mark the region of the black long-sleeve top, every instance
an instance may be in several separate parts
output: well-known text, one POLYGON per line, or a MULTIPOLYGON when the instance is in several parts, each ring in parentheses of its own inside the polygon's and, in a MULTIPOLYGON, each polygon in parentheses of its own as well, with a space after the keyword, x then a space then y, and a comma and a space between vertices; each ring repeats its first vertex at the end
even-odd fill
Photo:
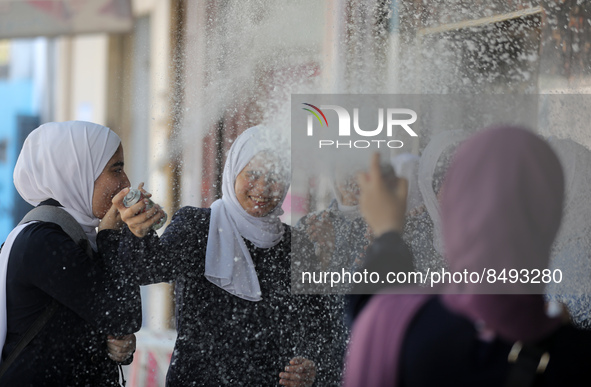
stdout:
MULTIPOLYGON (((56 224, 45 222, 36 222, 24 228, 14 241, 9 258, 7 276, 7 337, 2 353, 3 361, 10 354, 29 327, 45 310, 54 298, 60 304, 53 316, 20 354, 0 381, 1 386, 117 386, 119 378, 117 364, 108 358, 106 343, 108 334, 118 336, 133 333, 141 327, 141 302, 138 285, 124 277, 116 254, 95 254, 92 259, 56 224)), ((97 237, 98 249, 107 248, 115 243, 111 238, 118 238, 119 232, 100 232, 97 237)))
POLYGON ((417 313, 407 331, 401 351, 399 385, 416 387, 439 385, 496 387, 508 385, 507 379, 513 377, 517 380, 524 380, 511 374, 523 373, 529 376, 535 376, 535 387, 565 386, 587 386, 591 384, 591 371, 588 366, 591 361, 591 332, 578 329, 569 324, 563 325, 549 336, 541 348, 550 355, 548 366, 543 374, 536 374, 535 369, 540 357, 532 357, 529 361, 534 363, 534 369, 520 368, 520 372, 516 372, 514 365, 507 360, 513 344, 498 337, 487 341, 480 339, 474 323, 446 308, 438 296, 433 296, 417 313))
MULTIPOLYGON (((406 331, 400 352, 397 385, 410 387, 435 386, 485 386, 490 387, 505 386, 512 373, 536 377, 533 386, 587 386, 591 384, 591 373, 588 366, 591 362, 591 332, 578 329, 569 324, 564 324, 546 338, 535 344, 551 355, 548 366, 543 374, 536 374, 535 369, 540 357, 526 358, 526 362, 532 362, 534 369, 516 367, 507 360, 514 343, 505 340, 498 336, 487 340, 480 338, 476 323, 448 309, 438 295, 432 295, 413 317, 406 331)), ((370 248, 366 257, 368 270, 384 272, 406 270, 412 267, 411 255, 398 233, 390 232, 379 237, 370 248)), ((358 314, 371 295, 359 295, 353 304, 358 314)), ((396 310, 398 295, 391 295, 391 310, 396 310)), ((386 332, 373 330, 373 334, 387 336, 386 332)), ((521 385, 518 381, 523 379, 516 377, 511 385, 521 385)), ((368 352, 369 357, 377 355, 368 352)), ((386 311, 389 319, 392 314, 386 311)))
POLYGON ((383 234, 370 244, 367 251, 364 265, 361 270, 365 270, 369 273, 375 272, 378 273, 381 280, 376 283, 366 282, 362 282, 354 286, 350 294, 346 295, 345 302, 345 316, 347 325, 352 326, 355 319, 361 312, 373 295, 389 287, 396 286, 383 281, 390 272, 410 272, 414 271, 413 258, 412 254, 407 246, 402 239, 399 233, 392 231, 383 234))
MULTIPOLYGON (((290 266, 292 242, 292 231, 286 224, 284 236, 280 243, 268 249, 257 248, 249 240, 245 241, 255 265, 263 299, 257 302, 247 301, 229 293, 210 282, 204 277, 205 257, 211 210, 186 206, 177 212, 161 238, 152 233, 143 238, 134 237, 129 231, 121 246, 121 251, 135 259, 132 268, 144 284, 176 280, 177 314, 177 328, 178 334, 167 377, 167 386, 270 386, 279 384, 279 374, 293 357, 302 356, 315 361, 318 373, 316 386, 339 385, 342 353, 338 353, 340 347, 333 344, 333 333, 341 335, 342 321, 334 316, 330 297, 291 294, 290 266)), ((311 244, 294 234, 294 246, 312 251, 311 244)))

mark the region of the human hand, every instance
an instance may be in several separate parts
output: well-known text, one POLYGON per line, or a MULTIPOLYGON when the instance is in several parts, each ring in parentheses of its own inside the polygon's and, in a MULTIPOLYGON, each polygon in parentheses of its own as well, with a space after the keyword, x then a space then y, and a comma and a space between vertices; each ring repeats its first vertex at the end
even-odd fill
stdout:
POLYGON ((149 198, 153 195, 152 194, 145 190, 144 187, 144 182, 141 182, 138 186, 138 190, 140 190, 144 198, 149 198))
POLYGON ((135 204, 128 208, 124 206, 123 201, 125 195, 129 192, 129 188, 125 188, 114 197, 112 201, 114 206, 115 206, 121 215, 122 221, 126 223, 133 234, 140 238, 145 236, 151 229, 153 225, 161 220, 166 215, 158 204, 156 204, 151 208, 146 211, 144 211, 148 203, 148 199, 151 195, 143 189, 143 182, 137 187, 145 197, 144 199, 139 201, 135 204))
POLYGON ((123 225, 120 214, 115 205, 112 205, 109 210, 101 220, 98 227, 99 231, 103 230, 108 229, 120 230, 123 225))
POLYGON ((279 374, 280 378, 279 384, 292 387, 308 387, 313 385, 316 375, 316 370, 314 362, 311 361, 302 357, 296 357, 291 359, 288 366, 286 366, 285 371, 279 374))
POLYGON ((406 179, 396 177, 392 169, 385 177, 380 166, 380 155, 376 152, 372 157, 370 167, 368 172, 363 172, 358 175, 358 180, 360 188, 360 198, 359 202, 360 210, 367 223, 371 229, 373 234, 376 238, 385 233, 391 231, 402 233, 405 219, 406 203, 408 191, 408 183, 406 179))
POLYGON ((135 352, 136 346, 136 338, 134 334, 123 336, 117 338, 111 335, 108 336, 107 343, 108 355, 111 360, 118 362, 122 362, 126 360, 135 352))

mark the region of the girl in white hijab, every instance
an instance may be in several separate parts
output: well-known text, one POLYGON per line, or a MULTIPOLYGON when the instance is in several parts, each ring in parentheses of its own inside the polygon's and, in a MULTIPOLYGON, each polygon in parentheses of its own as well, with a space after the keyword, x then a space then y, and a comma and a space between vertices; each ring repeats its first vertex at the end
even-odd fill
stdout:
POLYGON ((311 243, 280 220, 281 206, 289 188, 289 153, 277 131, 263 126, 256 126, 245 131, 236 139, 229 150, 222 178, 222 197, 209 208, 184 207, 175 213, 170 224, 160 238, 145 226, 132 209, 126 210, 117 196, 114 201, 133 234, 122 243, 123 253, 133 257, 131 264, 143 284, 170 281, 175 281, 177 302, 177 338, 167 377, 167 387, 192 385, 196 380, 206 380, 209 385, 270 385, 309 386, 316 380, 319 385, 328 386, 340 383, 338 371, 341 358, 330 364, 333 354, 326 350, 330 344, 333 330, 329 319, 323 317, 327 309, 324 298, 292 295, 291 266, 294 249, 313 251, 311 243))
POLYGON ((264 127, 259 126, 251 128, 238 137, 230 149, 223 173, 222 198, 214 202, 211 207, 211 216, 205 262, 205 277, 211 282, 232 294, 250 301, 259 301, 262 297, 255 268, 243 238, 250 240, 257 248, 269 248, 278 244, 283 237, 284 227, 279 217, 283 212, 281 206, 287 194, 289 177, 286 166, 281 166, 271 155, 275 153, 272 143, 263 135, 264 127), (246 185, 260 182, 266 186, 262 190, 275 190, 269 197, 261 198, 261 192, 249 187, 243 188, 253 191, 244 193, 238 189, 239 174, 253 161, 268 174, 275 175, 276 187, 269 185, 262 176, 254 176, 262 171, 248 172, 246 185))
POLYGON ((0 381, 2 385, 118 385, 117 362, 129 358, 135 347, 133 332, 139 329, 141 319, 138 286, 126 281, 119 281, 118 276, 108 271, 109 266, 116 264, 97 254, 97 227, 102 217, 109 218, 102 227, 115 228, 116 211, 111 206, 111 198, 130 183, 123 169, 123 154, 119 137, 107 127, 87 122, 71 121, 59 123, 47 123, 34 130, 26 139, 14 169, 14 184, 21 197, 33 206, 44 205, 56 206, 66 211, 80 224, 94 252, 94 260, 56 224, 48 222, 29 222, 15 228, 8 237, 0 255, 0 344, 3 361, 9 356, 31 324, 41 315, 50 303, 58 302, 58 308, 39 332, 10 366, 0 381), (107 340, 109 334, 120 336, 127 335, 123 340, 107 340), (117 309, 116 299, 123 303, 125 308, 117 309))
MULTIPOLYGON (((53 199, 59 202, 64 210, 74 217, 83 228, 94 250, 96 250, 96 232, 100 219, 94 215, 92 206, 93 202, 94 184, 111 158, 120 146, 121 141, 117 134, 103 126, 87 122, 71 121, 60 123, 48 123, 35 130, 25 141, 14 170, 14 184, 21 197, 31 205, 36 206, 47 199, 53 199)), ((130 182, 125 180, 122 188, 130 182)))

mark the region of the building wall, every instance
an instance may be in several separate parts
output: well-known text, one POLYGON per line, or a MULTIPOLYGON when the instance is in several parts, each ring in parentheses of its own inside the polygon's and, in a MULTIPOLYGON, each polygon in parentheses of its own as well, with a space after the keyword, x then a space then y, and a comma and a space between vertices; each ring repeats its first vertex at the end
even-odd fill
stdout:
POLYGON ((182 203, 207 206, 220 196, 220 177, 226 153, 235 137, 247 128, 264 122, 278 128, 290 137, 289 100, 290 93, 313 88, 319 89, 326 8, 323 2, 308 1, 286 2, 245 2, 235 1, 227 2, 206 1, 202 2, 187 2, 186 18, 184 105, 182 131, 183 144, 182 203))
POLYGON ((0 74, 0 120, 0 184, 0 240, 3 242, 12 229, 32 207, 23 200, 17 192, 13 183, 13 171, 21 148, 25 138, 38 125, 43 108, 42 99, 44 89, 44 84, 47 74, 44 68, 47 58, 46 52, 47 40, 42 38, 29 39, 7 40, 0 42, 0 47, 3 52, 0 56, 0 66, 3 70, 0 74))
POLYGON ((12 80, 6 79, 0 79, 0 96, 11 96, 7 98, 3 98, 3 102, 0 106, 0 142, 0 241, 4 241, 10 232, 20 220, 16 218, 14 211, 18 194, 13 184, 13 173, 15 164, 22 145, 22 140, 19 134, 19 115, 32 115, 36 113, 33 107, 33 80, 29 78, 12 80))
POLYGON ((101 124, 106 124, 106 101, 108 50, 108 36, 104 34, 93 34, 59 38, 58 48, 59 52, 60 64, 58 72, 57 95, 59 103, 55 116, 57 121, 78 120, 95 122, 101 124))

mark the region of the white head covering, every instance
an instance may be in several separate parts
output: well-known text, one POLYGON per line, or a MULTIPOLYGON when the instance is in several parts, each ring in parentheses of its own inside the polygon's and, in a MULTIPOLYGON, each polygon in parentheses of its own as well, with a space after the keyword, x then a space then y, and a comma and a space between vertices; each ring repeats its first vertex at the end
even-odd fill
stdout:
POLYGON ((553 246, 550 266, 552 270, 558 269, 562 271, 563 280, 559 283, 549 282, 546 290, 549 295, 555 296, 567 305, 574 322, 588 328, 590 323, 589 312, 591 305, 591 244, 591 208, 589 204, 588 196, 591 191, 591 151, 584 146, 570 139, 560 139, 553 137, 548 140, 560 159, 565 175, 565 199, 562 220, 558 234, 553 246))
MULTIPOLYGON (((14 185, 25 201, 34 206, 48 199, 57 200, 69 214, 73 216, 82 226, 95 250, 96 231, 99 221, 92 213, 92 199, 94 188, 94 183, 121 143, 119 137, 108 128, 93 123, 76 121, 57 123, 47 123, 34 130, 25 141, 14 170, 14 185)), ((0 254, 0 353, 4 344, 7 330, 6 291, 6 280, 8 261, 12 245, 17 236, 28 224, 24 224, 17 227, 10 233, 0 254)))
POLYGON ((342 171, 343 168, 337 168, 335 167, 332 172, 330 183, 332 192, 335 197, 337 208, 341 214, 347 218, 352 219, 360 217, 361 213, 359 212, 358 205, 345 205, 343 202, 343 196, 339 187, 341 185, 346 182, 347 179, 356 179, 356 175, 359 171, 354 168, 350 167, 347 169, 347 173, 342 171))
POLYGON ((402 153, 391 158, 391 163, 397 176, 405 179, 408 181, 407 212, 408 212, 422 205, 423 201, 418 185, 418 173, 420 157, 409 153, 402 153))
MULTIPOLYGON (((407 202, 407 212, 419 206, 423 203, 418 186, 418 175, 419 157, 409 153, 403 153, 390 158, 390 160, 396 176, 407 179, 409 184, 407 202)), ((360 168, 358 169, 352 166, 347 166, 340 169, 346 169, 346 172, 342 172, 336 168, 333 169, 331 180, 331 188, 335 198, 339 212, 345 217, 354 219, 361 216, 357 205, 350 206, 343 204, 343 197, 338 184, 342 184, 346 178, 350 178, 357 179, 357 174, 363 170, 360 168)))
POLYGON ((443 131, 433 137, 425 148, 420 159, 419 166, 418 183, 419 189, 429 215, 433 223, 433 245, 437 252, 443 256, 444 252, 439 204, 436 193, 433 188, 433 180, 436 169, 442 161, 442 155, 452 147, 456 146, 468 137, 470 133, 460 130, 443 131))
POLYGON ((14 184, 21 197, 30 204, 35 206, 48 199, 53 199, 59 202, 69 214, 73 216, 81 225, 95 250, 96 230, 100 220, 93 215, 92 201, 95 180, 99 177, 107 163, 120 145, 120 138, 108 128, 94 123, 79 121, 45 123, 34 130, 25 141, 14 170, 14 184))
MULTIPOLYGON (((223 172, 222 189, 222 198, 214 202, 211 207, 211 216, 206 253, 205 266, 205 276, 209 281, 230 293, 249 301, 258 301, 262 299, 260 287, 254 264, 243 238, 252 242, 258 248, 269 248, 278 244, 283 237, 284 227, 279 217, 283 212, 281 206, 287 193, 287 185, 279 203, 270 213, 263 217, 255 217, 248 214, 239 203, 235 193, 235 181, 237 176, 257 154, 265 151, 278 155, 277 148, 277 142, 270 139, 277 133, 263 126, 256 126, 247 130, 237 138, 230 149, 223 172)), ((290 168, 284 168, 287 175, 290 168)), ((285 181, 289 181, 288 175, 285 181)))

